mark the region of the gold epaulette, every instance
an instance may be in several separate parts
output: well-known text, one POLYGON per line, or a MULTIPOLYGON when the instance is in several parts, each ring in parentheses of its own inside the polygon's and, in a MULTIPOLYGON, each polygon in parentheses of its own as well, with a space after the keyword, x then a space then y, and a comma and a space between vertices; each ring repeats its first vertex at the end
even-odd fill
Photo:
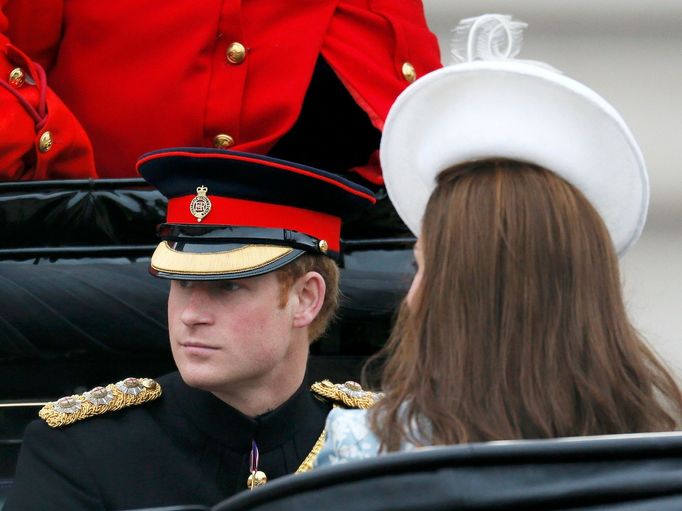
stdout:
POLYGON ((161 387, 154 379, 144 378, 127 378, 114 384, 110 384, 105 387, 96 387, 89 391, 82 394, 63 397, 56 401, 48 403, 40 410, 39 415, 51 427, 55 428, 71 424, 84 419, 151 401, 159 397, 162 392, 161 387))
MULTIPOLYGON (((360 384, 352 381, 348 381, 342 384, 335 384, 327 380, 315 383, 311 386, 311 390, 314 394, 330 401, 336 406, 341 406, 348 408, 367 409, 371 407, 382 397, 381 393, 372 392, 363 390, 360 384)), ((303 473, 311 470, 317 457, 323 446, 326 438, 326 430, 323 430, 320 436, 312 449, 298 468, 296 473, 303 473)))
POLYGON ((363 390, 359 383, 348 381, 342 384, 335 384, 327 380, 315 383, 311 386, 311 390, 317 395, 330 400, 335 404, 349 408, 354 408, 367 409, 374 405, 381 396, 381 394, 363 390))

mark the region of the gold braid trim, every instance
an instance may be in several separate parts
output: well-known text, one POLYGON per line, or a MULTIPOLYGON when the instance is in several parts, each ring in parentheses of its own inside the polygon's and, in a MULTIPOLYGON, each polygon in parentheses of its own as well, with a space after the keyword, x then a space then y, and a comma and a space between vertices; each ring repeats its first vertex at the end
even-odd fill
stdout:
POLYGON ((369 391, 365 391, 358 383, 351 381, 346 382, 343 384, 335 384, 326 379, 322 381, 314 383, 310 388, 314 393, 322 397, 330 400, 335 404, 343 406, 347 408, 354 408, 367 409, 373 406, 380 398, 381 394, 369 391))
MULTIPOLYGON (((348 408, 352 408, 367 409, 374 405, 382 395, 378 393, 363 390, 361 386, 357 383, 352 381, 348 381, 342 384, 335 384, 328 380, 314 383, 310 388, 315 395, 332 401, 334 407, 341 406, 348 408)), ((296 471, 296 473, 301 473, 310 471, 326 440, 326 429, 324 429, 311 450, 296 471)))
POLYGON ((158 398, 162 393, 161 386, 154 380, 147 378, 127 378, 115 384, 110 384, 105 387, 98 387, 79 395, 66 396, 56 401, 48 403, 40 410, 39 415, 51 427, 56 428, 72 424, 78 421, 109 412, 144 403, 158 398))
POLYGON ((298 468, 295 473, 303 473, 312 470, 314 462, 322 448, 326 439, 326 429, 324 429, 318 439, 309 453, 298 468))

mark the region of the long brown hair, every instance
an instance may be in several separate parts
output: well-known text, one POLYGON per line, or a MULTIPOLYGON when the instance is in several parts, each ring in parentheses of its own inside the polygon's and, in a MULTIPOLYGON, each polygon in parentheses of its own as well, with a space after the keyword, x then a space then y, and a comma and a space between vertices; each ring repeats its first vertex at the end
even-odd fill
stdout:
POLYGON ((548 170, 531 164, 499 159, 466 163, 442 172, 425 211, 420 243, 424 259, 422 282, 409 307, 403 306, 391 337, 380 357, 386 356, 381 382, 385 397, 370 412, 370 423, 386 451, 398 450, 402 441, 434 445, 506 439, 538 438, 669 430, 676 429, 682 412, 682 396, 674 379, 646 345, 629 322, 622 299, 617 257, 602 219, 580 191, 548 170))

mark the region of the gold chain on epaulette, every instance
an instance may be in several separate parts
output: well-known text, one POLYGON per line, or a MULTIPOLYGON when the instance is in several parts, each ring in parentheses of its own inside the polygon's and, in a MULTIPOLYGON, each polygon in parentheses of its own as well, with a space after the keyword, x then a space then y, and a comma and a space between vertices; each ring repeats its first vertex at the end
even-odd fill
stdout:
POLYGON ((295 473, 300 473, 307 472, 311 470, 316 459, 323 446, 326 439, 326 429, 324 429, 309 453, 298 468, 295 473))
POLYGON ((315 383, 311 386, 311 390, 318 395, 331 400, 335 403, 346 407, 353 408, 367 409, 374 405, 381 395, 377 393, 363 390, 361 386, 357 383, 352 381, 348 381, 342 384, 335 384, 327 380, 315 383))
POLYGON ((131 406, 138 405, 158 398, 162 392, 161 386, 154 379, 144 378, 127 378, 114 384, 110 384, 105 387, 98 387, 79 395, 66 396, 56 401, 48 403, 40 410, 39 415, 50 426, 55 428, 71 424, 84 419, 131 406))

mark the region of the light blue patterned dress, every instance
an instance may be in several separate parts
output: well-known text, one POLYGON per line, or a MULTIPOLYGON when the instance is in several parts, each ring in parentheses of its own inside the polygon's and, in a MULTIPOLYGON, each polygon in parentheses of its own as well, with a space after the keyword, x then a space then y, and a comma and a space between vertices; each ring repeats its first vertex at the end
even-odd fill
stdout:
MULTIPOLYGON (((314 464, 315 467, 338 464, 375 457, 379 454, 379 440, 370 429, 367 417, 367 410, 334 408, 329 414, 326 423, 326 440, 314 464)), ((416 447, 411 444, 402 445, 401 450, 412 450, 416 447)))

